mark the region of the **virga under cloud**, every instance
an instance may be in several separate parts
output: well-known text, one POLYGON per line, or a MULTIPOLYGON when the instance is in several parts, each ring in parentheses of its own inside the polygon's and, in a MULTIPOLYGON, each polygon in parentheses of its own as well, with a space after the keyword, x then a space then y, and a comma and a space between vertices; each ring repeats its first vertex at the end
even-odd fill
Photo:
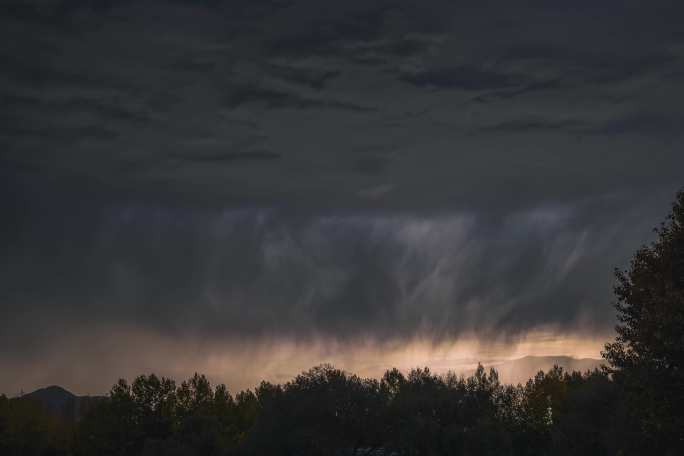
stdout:
POLYGON ((0 130, 3 225, 1 355, 2 366, 47 356, 48 347, 71 346, 65 336, 98 326, 109 335, 134 329, 155 338, 227 347, 237 341, 374 341, 379 344, 423 338, 439 342, 475 332, 482 337, 518 337, 536 329, 552 327, 562 332, 608 332, 613 324, 610 293, 612 267, 623 265, 632 250, 646 239, 683 179, 684 34, 681 30, 682 8, 678 3, 595 2, 456 5, 452 2, 182 1, 115 1, 38 0, 6 2, 0 9, 0 130))

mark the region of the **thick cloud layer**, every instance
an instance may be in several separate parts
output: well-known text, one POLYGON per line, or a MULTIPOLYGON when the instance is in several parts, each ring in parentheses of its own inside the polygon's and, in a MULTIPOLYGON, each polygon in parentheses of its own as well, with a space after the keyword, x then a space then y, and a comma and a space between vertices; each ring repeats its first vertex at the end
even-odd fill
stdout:
MULTIPOLYGON (((134 332, 140 338, 219 347, 280 342, 350 344, 367 341, 381 345, 421 338, 439 343, 476 333, 478 338, 516 338, 541 328, 576 334, 609 334, 614 321, 610 301, 612 267, 622 266, 664 215, 675 190, 683 185, 684 13, 679 2, 478 2, 467 5, 444 1, 145 1, 26 0, 4 2, 0 9, 0 163, 3 255, 0 259, 0 366, 21 366, 12 387, 34 366, 98 333, 107 339, 134 332)), ((79 357, 65 355, 66 371, 79 357)), ((97 356, 113 364, 111 353, 97 356)))
POLYGON ((371 338, 386 341, 419 336, 439 340, 475 331, 483 337, 520 334, 535 328, 552 326, 561 330, 607 332, 613 323, 610 295, 612 267, 625 264, 631 250, 648 238, 653 219, 666 210, 665 195, 650 198, 627 194, 571 206, 547 206, 501 215, 471 212, 438 215, 345 213, 306 214, 264 209, 207 209, 109 205, 91 202, 70 207, 53 203, 14 219, 23 221, 8 235, 10 242, 2 264, 7 306, 1 344, 20 356, 32 348, 39 350, 63 332, 94 324, 135 325, 166 336, 215 340, 327 338, 348 341, 371 338))
POLYGON ((39 168, 47 172, 90 177, 117 192, 133 191, 138 197, 194 199, 194 204, 287 204, 313 208, 452 209, 459 206, 524 205, 595 195, 625 188, 680 185, 684 34, 681 30, 682 9, 678 2, 587 2, 497 3, 461 7, 449 2, 211 1, 94 2, 73 0, 5 1, 2 17, 1 139, 6 166, 39 168))

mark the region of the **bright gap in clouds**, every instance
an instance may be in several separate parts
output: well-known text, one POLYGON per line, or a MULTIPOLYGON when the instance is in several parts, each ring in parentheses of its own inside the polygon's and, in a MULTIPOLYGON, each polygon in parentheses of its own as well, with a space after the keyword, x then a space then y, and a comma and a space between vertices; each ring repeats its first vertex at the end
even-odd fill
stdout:
MULTIPOLYGON (((577 358, 600 358, 600 352, 607 337, 557 333, 551 330, 531 331, 514 339, 496 338, 484 341, 472 335, 437 343, 426 339, 399 340, 380 343, 373 341, 341 342, 321 338, 307 341, 281 340, 214 342, 164 337, 136 328, 110 331, 105 328, 92 328, 91 330, 65 336, 59 344, 48 348, 42 355, 44 360, 38 368, 31 358, 2 362, 4 369, 25 371, 24 378, 5 379, 4 389, 11 393, 18 393, 56 382, 78 394, 103 394, 121 377, 131 380, 137 375, 152 373, 168 376, 179 381, 189 377, 195 372, 205 373, 213 383, 226 383, 232 392, 255 387, 263 380, 279 383, 288 381, 301 372, 321 363, 329 363, 347 371, 365 377, 379 378, 388 369, 396 367, 404 372, 417 367, 429 367, 434 373, 443 374, 450 372, 469 376, 480 362, 487 367, 496 367, 507 361, 526 356, 569 356, 577 358)), ((524 379, 503 373, 502 382, 518 382, 524 379)))

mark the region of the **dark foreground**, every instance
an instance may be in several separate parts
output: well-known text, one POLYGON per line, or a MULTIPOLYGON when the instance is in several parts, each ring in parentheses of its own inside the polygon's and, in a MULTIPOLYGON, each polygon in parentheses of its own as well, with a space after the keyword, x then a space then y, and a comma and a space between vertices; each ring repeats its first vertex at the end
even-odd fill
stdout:
MULTIPOLYGON (((222 384, 213 389, 204 376, 197 375, 177 386, 172 380, 151 375, 138 377, 129 385, 121 380, 105 398, 91 398, 75 405, 67 400, 62 410, 35 398, 0 399, 1 453, 5 455, 338 455, 356 454, 439 455, 644 454, 651 453, 654 442, 645 437, 618 384, 601 371, 566 373, 560 367, 537 375, 525 385, 506 386, 499 383, 496 372, 479 369, 471 378, 432 375, 428 369, 416 369, 405 375, 396 370, 387 371, 380 381, 349 375, 330 366, 318 366, 282 386, 263 382, 258 388, 231 395, 222 384)), ((663 455, 669 447, 665 442, 659 442, 663 455)))

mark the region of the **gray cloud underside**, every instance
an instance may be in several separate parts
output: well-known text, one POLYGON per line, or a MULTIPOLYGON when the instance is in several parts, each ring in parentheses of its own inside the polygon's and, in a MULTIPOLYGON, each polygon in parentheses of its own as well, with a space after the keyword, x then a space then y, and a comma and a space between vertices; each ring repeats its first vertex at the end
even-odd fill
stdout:
POLYGON ((439 340, 467 330, 516 334, 541 325, 609 331, 614 319, 609 305, 612 267, 622 265, 666 211, 673 192, 684 183, 683 128, 684 37, 680 2, 545 2, 534 7, 506 1, 466 7, 449 2, 192 1, 116 2, 36 0, 5 2, 0 7, 0 145, 3 224, 0 355, 16 357, 59 339, 62 333, 102 323, 137 326, 166 335, 213 338, 327 337, 345 340, 369 335, 386 340, 424 333, 439 340))
POLYGON ((550 327, 572 332, 608 332, 613 322, 610 293, 612 267, 625 264, 631 249, 648 239, 653 219, 666 209, 664 194, 642 199, 628 193, 572 206, 549 206, 497 216, 464 212, 450 215, 307 214, 261 209, 228 210, 168 208, 144 206, 114 206, 98 201, 83 201, 76 208, 57 205, 47 198, 43 206, 14 208, 16 225, 7 226, 3 237, 11 241, 2 261, 3 302, 8 303, 2 325, 2 344, 6 356, 38 350, 69 328, 69 332, 100 324, 141 327, 166 337, 215 340, 313 339, 394 341, 417 336, 440 341, 475 331, 483 338, 517 336, 531 329, 550 327))
POLYGON ((551 200, 582 197, 637 185, 650 185, 678 186, 682 176, 681 140, 684 37, 678 24, 683 12, 677 3, 655 2, 647 7, 619 2, 574 2, 572 8, 555 3, 532 7, 504 3, 460 8, 448 2, 313 2, 96 2, 38 0, 7 3, 2 14, 0 141, 6 161, 101 181, 117 191, 147 192, 155 199, 171 185, 179 194, 220 206, 237 200, 260 205, 284 204, 315 209, 336 206, 347 208, 446 209, 496 200, 492 185, 513 189, 506 204, 531 205, 541 192, 551 200), (377 187, 392 188, 379 198, 367 197, 377 187), (254 155, 281 157, 277 162, 253 159, 254 155), (171 157, 181 157, 190 167, 178 166, 171 157), (249 159, 205 160, 220 156, 249 159))

